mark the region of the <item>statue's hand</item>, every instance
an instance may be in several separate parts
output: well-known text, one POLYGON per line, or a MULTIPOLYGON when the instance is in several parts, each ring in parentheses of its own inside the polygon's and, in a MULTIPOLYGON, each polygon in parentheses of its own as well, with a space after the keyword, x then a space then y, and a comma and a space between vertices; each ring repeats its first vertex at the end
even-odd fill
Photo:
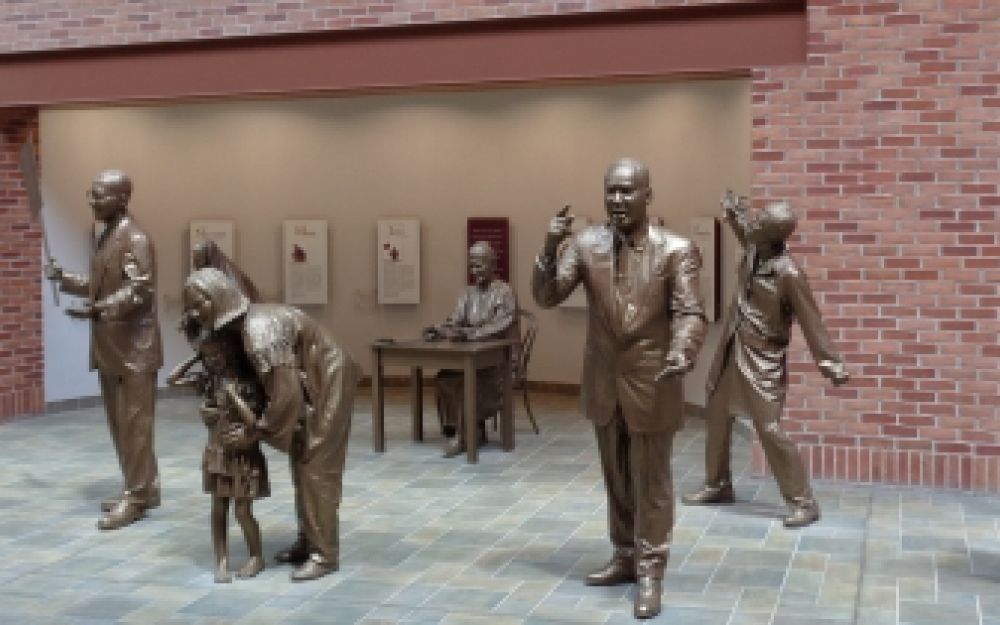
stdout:
POLYGON ((822 374, 832 382, 836 386, 840 386, 846 384, 850 379, 847 369, 843 362, 824 360, 817 364, 822 374))
POLYGON ((422 336, 423 340, 428 341, 438 341, 444 338, 439 328, 435 326, 429 326, 424 328, 422 332, 422 336))
POLYGON ((219 412, 218 407, 202 405, 199 410, 200 414, 205 425, 210 428, 214 427, 218 420, 219 416, 219 412))
POLYGON ((720 205, 725 215, 728 216, 746 212, 748 208, 749 199, 745 196, 737 196, 731 189, 727 189, 725 194, 720 202, 720 205))
POLYGON ((222 389, 225 395, 229 401, 233 402, 237 402, 240 398, 239 394, 239 390, 235 382, 231 380, 227 380, 223 385, 222 389))
POLYGON ((545 242, 545 253, 550 256, 555 254, 561 242, 572 234, 571 228, 574 219, 573 215, 569 214, 570 205, 566 205, 551 219, 545 242))
POLYGON ((64 270, 54 259, 50 259, 49 263, 44 266, 44 274, 46 278, 51 281, 61 281, 64 274, 64 270))
POLYGON ((234 451, 246 449, 252 446, 257 440, 255 434, 243 424, 233 424, 222 432, 220 437, 222 444, 225 449, 234 451))
POLYGON ((688 372, 693 367, 693 363, 682 353, 676 352, 667 354, 664 359, 664 366, 654 377, 654 381, 678 377, 688 372))
POLYGON ((91 320, 97 319, 100 311, 91 303, 90 302, 80 305, 72 306, 65 309, 66 314, 72 318, 76 319, 91 320))

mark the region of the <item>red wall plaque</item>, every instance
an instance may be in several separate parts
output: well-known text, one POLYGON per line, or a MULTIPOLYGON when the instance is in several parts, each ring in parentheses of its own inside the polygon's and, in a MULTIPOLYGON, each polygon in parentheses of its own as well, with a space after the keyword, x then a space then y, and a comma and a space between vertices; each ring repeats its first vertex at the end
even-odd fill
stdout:
MULTIPOLYGON (((489 243, 497 254, 496 263, 496 276, 500 279, 510 283, 510 257, 509 220, 505 217, 470 217, 467 221, 467 249, 476 242, 485 241, 489 243)), ((467 276, 468 284, 472 283, 471 276, 467 276)))

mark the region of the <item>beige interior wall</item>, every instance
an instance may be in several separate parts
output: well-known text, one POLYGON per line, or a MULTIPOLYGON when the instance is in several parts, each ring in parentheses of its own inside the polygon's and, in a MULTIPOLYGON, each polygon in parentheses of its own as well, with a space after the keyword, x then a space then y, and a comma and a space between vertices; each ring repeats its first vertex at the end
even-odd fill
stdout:
MULTIPOLYGON (((677 230, 687 233, 691 216, 718 214, 718 199, 727 185, 744 192, 749 188, 750 96, 747 79, 707 81, 548 87, 479 91, 455 91, 294 100, 235 101, 157 106, 43 111, 41 118, 42 166, 49 233, 57 257, 70 268, 85 269, 90 212, 83 195, 95 173, 107 167, 125 168, 135 180, 133 212, 154 238, 157 253, 160 307, 168 368, 189 353, 175 329, 180 310, 180 288, 187 268, 187 225, 191 219, 233 219, 236 223, 237 259, 269 299, 281 294, 280 237, 283 218, 328 218, 330 226, 330 303, 309 308, 369 370, 368 346, 375 337, 414 337, 422 327, 445 317, 464 278, 466 216, 509 216, 511 224, 514 289, 522 305, 537 311, 530 294, 530 269, 552 213, 568 202, 580 218, 603 219, 602 177, 607 164, 617 156, 632 155, 649 163, 655 195, 651 211, 677 230), (391 216, 418 216, 422 229, 422 300, 420 305, 380 306, 375 303, 375 220, 391 216)), ((58 313, 47 293, 45 306, 47 399, 96 394, 96 381, 85 375, 87 330, 58 313)), ((556 309, 539 313, 541 329, 529 376, 534 380, 578 382, 586 317, 582 310, 556 309)), ((698 402, 709 345, 688 385, 690 399, 698 402)), ((732 268, 732 240, 727 238, 726 267, 732 268)))

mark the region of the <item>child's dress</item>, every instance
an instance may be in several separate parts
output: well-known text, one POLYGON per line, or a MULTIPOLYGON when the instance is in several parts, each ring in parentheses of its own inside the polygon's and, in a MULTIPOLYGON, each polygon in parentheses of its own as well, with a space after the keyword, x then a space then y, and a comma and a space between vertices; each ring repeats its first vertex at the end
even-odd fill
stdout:
POLYGON ((224 391, 227 382, 235 383, 238 393, 252 410, 258 412, 263 402, 259 386, 247 380, 216 378, 207 393, 206 407, 218 409, 218 418, 210 427, 209 439, 203 455, 203 483, 204 491, 218 497, 241 499, 258 499, 271 495, 266 461, 258 442, 245 449, 226 450, 222 444, 222 435, 234 424, 243 423, 238 411, 224 391))

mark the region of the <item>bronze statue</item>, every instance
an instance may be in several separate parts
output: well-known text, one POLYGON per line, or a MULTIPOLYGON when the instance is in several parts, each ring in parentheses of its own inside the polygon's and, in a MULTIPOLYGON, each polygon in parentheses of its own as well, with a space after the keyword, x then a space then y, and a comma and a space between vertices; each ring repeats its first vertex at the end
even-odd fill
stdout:
POLYGON ((260 303, 262 299, 256 286, 246 273, 219 248, 215 241, 208 239, 197 243, 192 251, 192 271, 208 267, 216 268, 230 278, 251 303, 260 303))
POLYGON ((793 319, 798 319, 803 335, 821 373, 836 385, 847 383, 849 376, 842 359, 834 349, 803 271, 787 251, 786 241, 796 227, 796 218, 786 202, 773 203, 754 216, 749 216, 745 200, 728 192, 722 203, 726 219, 744 248, 734 300, 727 313, 720 342, 707 380, 706 433, 706 479, 702 490, 682 497, 686 504, 732 503, 735 499, 730 473, 730 444, 733 418, 737 415, 751 416, 767 461, 792 512, 783 519, 786 527, 802 527, 819 520, 820 512, 796 447, 782 430, 779 423, 787 386, 787 352, 793 319))
POLYGON ((123 493, 101 503, 103 514, 98 522, 99 529, 108 530, 124 527, 141 518, 147 510, 160 505, 160 487, 154 448, 154 419, 156 372, 163 362, 155 296, 156 286, 154 248, 151 240, 127 211, 132 191, 132 180, 122 171, 110 170, 98 175, 87 194, 96 219, 105 223, 105 230, 96 244, 89 275, 65 272, 55 261, 46 265, 46 278, 58 283, 61 290, 87 299, 85 303, 65 310, 70 317, 91 321, 90 367, 97 370, 113 443, 124 478, 123 493))
POLYGON ((225 446, 241 448, 258 438, 289 454, 300 534, 294 544, 276 555, 276 561, 300 564, 291 574, 292 581, 312 580, 334 571, 339 567, 338 514, 354 396, 360 370, 347 353, 339 347, 320 325, 297 308, 279 304, 251 304, 236 285, 218 269, 207 268, 194 271, 185 282, 182 328, 197 343, 207 339, 228 341, 242 348, 242 357, 248 360, 264 392, 264 408, 252 428, 242 422, 221 435, 225 446))
POLYGON ((671 461, 673 436, 683 423, 682 375, 691 369, 704 337, 706 321, 697 285, 701 260, 697 248, 688 240, 649 222, 646 211, 652 197, 647 166, 633 159, 620 159, 610 166, 604 180, 608 223, 586 228, 571 237, 568 205, 553 219, 533 271, 533 294, 538 305, 549 308, 566 299, 580 283, 586 291, 589 305, 588 330, 581 387, 583 412, 594 424, 608 500, 609 530, 614 552, 608 564, 585 578, 588 585, 613 585, 639 581, 633 609, 637 618, 651 618, 660 612, 662 577, 668 555, 674 518, 671 461))
POLYGON ((264 567, 260 528, 252 512, 253 499, 268 497, 270 492, 266 460, 256 439, 244 447, 230 448, 223 444, 224 434, 234 428, 258 428, 256 414, 263 411, 263 391, 238 345, 231 341, 204 339, 195 345, 197 353, 176 367, 166 381, 173 386, 194 386, 204 398, 200 411, 203 419, 210 432, 202 463, 204 491, 212 495, 211 528, 216 565, 215 580, 219 584, 233 581, 228 569, 228 512, 230 501, 234 500, 234 512, 243 532, 249 555, 247 562, 238 570, 237 578, 255 577, 264 567), (190 368, 199 361, 204 371, 190 375, 190 368))
MULTIPOLYGON (((453 311, 441 325, 428 327, 424 331, 424 337, 429 340, 445 339, 455 341, 467 341, 514 338, 517 304, 512 290, 506 282, 494 278, 496 254, 487 241, 473 243, 468 252, 468 261, 473 284, 464 288, 453 311)), ((444 436, 454 439, 443 452, 446 459, 465 452, 465 438, 462 431, 464 403, 463 399, 464 375, 460 370, 442 369, 436 379, 438 415, 444 436)), ((485 420, 500 410, 502 371, 495 367, 477 370, 477 412, 480 439, 485 440, 485 420)))

